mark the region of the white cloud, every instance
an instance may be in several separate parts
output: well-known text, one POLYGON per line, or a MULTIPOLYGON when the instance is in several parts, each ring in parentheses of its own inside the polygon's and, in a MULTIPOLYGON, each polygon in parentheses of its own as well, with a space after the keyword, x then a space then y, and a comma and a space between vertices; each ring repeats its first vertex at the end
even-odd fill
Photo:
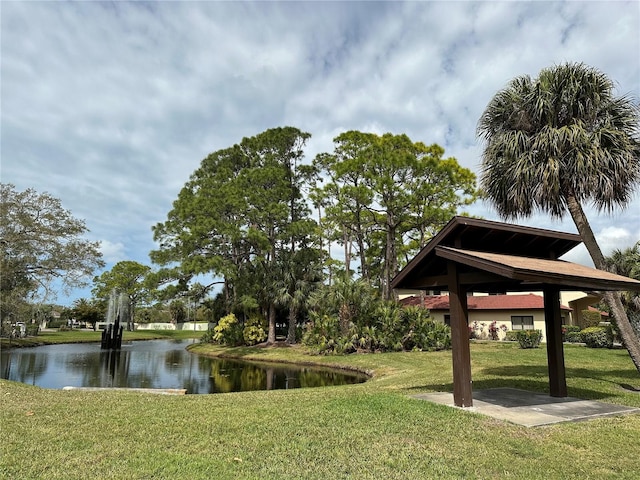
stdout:
MULTIPOLYGON (((164 219, 181 187, 207 154, 274 126, 293 125, 312 134, 307 157, 332 149, 332 139, 345 130, 405 133, 415 141, 441 144, 449 155, 477 173, 481 148, 475 136, 476 123, 493 94, 511 79, 522 74, 536 75, 541 68, 566 61, 581 61, 599 68, 619 83, 619 92, 640 96, 640 13, 635 2, 606 2, 220 2, 3 2, 1 20, 2 52, 1 181, 52 193, 77 217, 85 219, 93 237, 102 239, 110 257, 148 263, 148 253, 154 246, 150 227, 164 219)), ((588 214, 596 233, 611 227, 626 228, 635 239, 640 232, 640 199, 636 196, 627 209, 612 216, 588 214)), ((569 219, 557 222, 538 215, 525 223, 575 232, 569 219)), ((474 214, 496 219, 491 207, 481 204, 472 208, 474 214)))
POLYGON ((99 249, 103 256, 104 261, 109 264, 114 264, 118 262, 126 259, 125 249, 125 245, 123 243, 119 242, 114 243, 108 240, 101 240, 99 249))
MULTIPOLYGON (((633 246, 636 242, 640 241, 640 230, 631 231, 626 228, 614 226, 608 226, 595 231, 596 240, 604 256, 610 256, 614 250, 623 250, 633 246)), ((583 243, 565 255, 562 259, 587 266, 594 266, 593 261, 583 243)), ((637 228, 638 224, 630 225, 637 228)))
POLYGON ((601 248, 606 255, 610 254, 613 250, 617 249, 621 250, 632 245, 640 239, 636 235, 635 239, 631 232, 625 228, 617 227, 607 227, 601 230, 597 236, 601 248))

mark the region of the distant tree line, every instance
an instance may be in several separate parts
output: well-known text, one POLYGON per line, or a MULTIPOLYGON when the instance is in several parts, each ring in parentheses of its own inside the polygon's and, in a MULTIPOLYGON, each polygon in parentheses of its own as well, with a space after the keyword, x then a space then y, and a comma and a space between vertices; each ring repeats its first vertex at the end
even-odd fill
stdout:
POLYGON ((165 289, 173 295, 188 290, 189 281, 200 275, 211 275, 220 279, 222 290, 219 301, 223 310, 245 319, 257 312, 268 321, 267 342, 275 342, 277 318, 286 317, 288 342, 296 342, 296 330, 309 310, 312 293, 340 276, 346 282, 358 277, 375 289, 382 300, 392 300, 390 283, 401 267, 454 215, 477 198, 474 174, 451 158, 443 158, 444 150, 438 146, 412 142, 406 135, 378 135, 353 131, 342 134, 334 139, 334 152, 320 154, 311 162, 304 162, 304 147, 311 135, 293 127, 271 129, 207 156, 180 192, 166 220, 153 227, 154 238, 160 247, 150 253, 152 261, 162 267, 154 274, 159 282, 173 282, 165 289), (345 253, 340 261, 332 256, 332 245, 340 245, 345 253))

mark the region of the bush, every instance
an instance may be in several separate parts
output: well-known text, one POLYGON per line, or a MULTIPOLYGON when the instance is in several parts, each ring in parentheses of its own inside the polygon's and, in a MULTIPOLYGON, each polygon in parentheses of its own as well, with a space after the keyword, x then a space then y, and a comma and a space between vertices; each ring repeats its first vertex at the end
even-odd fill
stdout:
POLYGON ((520 330, 516 332, 516 338, 519 343, 521 348, 523 349, 538 348, 540 344, 542 336, 542 332, 539 330, 520 330))
POLYGON ((450 327, 442 323, 429 319, 424 322, 416 331, 415 335, 417 340, 413 349, 433 351, 451 349, 451 331, 450 327))
POLYGON ((212 337, 212 342, 230 346, 236 346, 242 344, 242 328, 234 314, 230 314, 218 320, 218 324, 214 328, 214 333, 212 337))
POLYGON ((337 347, 335 339, 339 337, 339 320, 337 316, 324 314, 324 315, 313 312, 310 312, 310 320, 306 324, 302 339, 303 344, 317 349, 319 353, 334 353, 337 347))
POLYGON ((564 339, 565 342, 574 343, 580 343, 584 340, 582 340, 582 335, 580 331, 570 331, 565 334, 564 339))
POLYGON ((67 326, 67 324, 66 320, 60 319, 56 320, 51 320, 47 322, 47 327, 51 329, 54 329, 59 328, 62 326, 67 326))
POLYGON ((600 312, 591 310, 583 310, 581 312, 582 320, 581 324, 586 328, 597 326, 602 320, 600 312))
POLYGON ((245 322, 245 326, 243 330, 243 339, 245 344, 249 346, 255 345, 264 341, 267 339, 266 324, 266 320, 261 316, 257 315, 253 315, 245 322))
POLYGON ((26 335, 29 336, 37 336, 39 333, 40 329, 38 324, 27 324, 26 327, 26 335))
POLYGON ((211 328, 204 333, 200 339, 201 344, 202 343, 214 343, 213 340, 214 331, 211 328))
POLYGON ((507 330, 507 326, 504 324, 498 325, 496 320, 491 322, 488 328, 489 339, 497 341, 501 339, 500 337, 505 334, 507 330), (501 334, 502 331, 502 335, 501 334))
POLYGON ((562 335, 562 341, 564 342, 568 342, 567 338, 567 334, 571 334, 577 332, 578 332, 582 329, 578 326, 572 325, 562 325, 561 329, 562 335))
POLYGON ((310 312, 310 320, 306 325, 301 343, 316 349, 320 353, 344 354, 359 351, 374 352, 387 351, 432 350, 448 349, 451 345, 451 335, 449 327, 432 319, 427 309, 420 307, 411 307, 403 308, 392 302, 380 303, 367 322, 361 325, 350 323, 346 333, 342 333, 338 316, 310 312))
POLYGON ((581 332, 582 341, 590 348, 613 348, 613 334, 611 326, 603 327, 599 326, 595 326, 584 329, 581 332))
POLYGON ((483 339, 487 336, 484 332, 485 322, 481 323, 474 321, 469 327, 469 339, 483 339))
POLYGON ((581 330, 582 329, 578 326, 576 325, 563 325, 562 327, 563 331, 567 333, 574 332, 580 332, 581 330))
POLYGON ((518 341, 517 335, 518 331, 510 330, 505 333, 505 341, 518 341))
POLYGON ((449 349, 451 346, 451 332, 450 327, 442 323, 436 322, 431 318, 428 310, 422 307, 407 307, 400 311, 400 328, 402 336, 401 342, 402 350, 438 350, 449 349))

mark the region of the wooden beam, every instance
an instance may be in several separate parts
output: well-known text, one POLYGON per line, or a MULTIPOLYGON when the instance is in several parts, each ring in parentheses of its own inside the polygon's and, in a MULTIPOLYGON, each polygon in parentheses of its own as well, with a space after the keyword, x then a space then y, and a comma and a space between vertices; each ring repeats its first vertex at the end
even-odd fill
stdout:
POLYGON ((473 407, 469 337, 466 289, 460 284, 456 262, 448 262, 448 280, 452 337, 453 384, 454 388, 454 404, 459 407, 473 407))
MULTIPOLYGON (((519 284, 510 279, 487 272, 477 271, 472 272, 458 273, 458 277, 460 285, 465 285, 476 286, 486 284, 503 284, 508 287, 519 284)), ((436 275, 424 276, 413 281, 404 283, 403 289, 431 289, 435 288, 448 290, 449 275, 436 275)))
POLYGON ((550 395, 553 397, 567 397, 567 390, 562 335, 562 322, 560 306, 560 298, 559 289, 555 287, 547 285, 544 289, 544 300, 545 320, 547 349, 550 395))

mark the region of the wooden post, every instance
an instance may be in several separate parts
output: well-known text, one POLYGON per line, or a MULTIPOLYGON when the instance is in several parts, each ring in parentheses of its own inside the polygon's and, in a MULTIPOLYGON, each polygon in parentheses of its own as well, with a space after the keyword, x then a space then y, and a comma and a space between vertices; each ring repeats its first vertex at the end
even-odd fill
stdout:
POLYGON ((459 407, 473 407, 469 335, 467 303, 466 289, 460 285, 456 263, 449 261, 448 266, 448 282, 451 326, 454 394, 454 404, 459 407))
POLYGON ((559 289, 555 287, 547 286, 544 289, 544 301, 545 321, 547 349, 550 395, 553 397, 567 397, 567 390, 562 335, 562 322, 560 306, 560 298, 559 289))

